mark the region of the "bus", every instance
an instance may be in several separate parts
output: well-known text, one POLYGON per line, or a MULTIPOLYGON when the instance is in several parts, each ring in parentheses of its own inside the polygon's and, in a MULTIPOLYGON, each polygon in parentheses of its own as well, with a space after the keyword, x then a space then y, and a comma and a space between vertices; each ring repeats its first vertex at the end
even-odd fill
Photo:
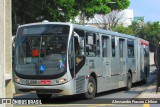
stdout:
POLYGON ((42 99, 45 98, 51 98, 53 94, 63 95, 67 95, 82 94, 85 98, 90 99, 95 97, 96 93, 119 88, 124 87, 128 90, 132 88, 132 84, 141 81, 146 82, 149 72, 149 42, 140 38, 133 36, 111 31, 80 25, 70 23, 54 22, 41 22, 29 24, 20 25, 17 30, 15 41, 14 68, 14 73, 13 78, 16 89, 20 92, 26 92, 35 91, 38 97, 42 99))

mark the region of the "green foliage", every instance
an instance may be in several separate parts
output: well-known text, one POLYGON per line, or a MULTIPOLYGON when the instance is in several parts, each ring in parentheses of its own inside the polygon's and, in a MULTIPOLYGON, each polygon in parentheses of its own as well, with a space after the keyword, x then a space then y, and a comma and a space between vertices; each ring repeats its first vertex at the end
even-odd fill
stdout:
POLYGON ((78 15, 78 10, 75 10, 73 7, 75 2, 73 1, 75 0, 52 0, 50 1, 48 0, 45 5, 44 9, 47 14, 45 15, 44 19, 46 19, 50 21, 65 22, 71 21, 69 20, 72 19, 76 16, 78 15))
POLYGON ((108 4, 108 5, 111 9, 112 10, 123 10, 127 8, 130 4, 130 0, 112 0, 112 2, 117 2, 113 4, 108 4))
POLYGON ((150 42, 150 49, 151 51, 155 51, 155 49, 158 44, 159 41, 160 43, 160 23, 158 22, 152 22, 154 23, 149 22, 147 23, 143 26, 142 27, 140 31, 138 32, 138 36, 147 40, 150 42))
POLYGON ((152 22, 154 23, 149 22, 141 24, 133 22, 131 26, 128 27, 118 26, 112 30, 119 32, 120 33, 122 33, 132 35, 134 35, 141 38, 146 40, 149 41, 150 45, 150 51, 154 52, 156 48, 156 47, 160 41, 160 23, 158 22, 152 22))
POLYGON ((132 29, 128 27, 126 27, 119 25, 121 26, 117 26, 116 28, 113 28, 113 32, 114 31, 121 33, 130 35, 134 35, 134 33, 132 29))
POLYGON ((119 10, 124 9, 128 7, 130 3, 129 0, 39 0, 12 0, 12 22, 13 22, 12 26, 13 30, 13 35, 15 32, 18 24, 30 23, 37 22, 44 20, 54 21, 61 22, 67 22, 71 20, 73 20, 74 22, 75 17, 81 13, 83 13, 86 19, 87 19, 94 16, 94 14, 105 14, 111 11, 112 10, 117 9, 119 10), (109 3, 111 2, 116 2, 113 4, 109 3))

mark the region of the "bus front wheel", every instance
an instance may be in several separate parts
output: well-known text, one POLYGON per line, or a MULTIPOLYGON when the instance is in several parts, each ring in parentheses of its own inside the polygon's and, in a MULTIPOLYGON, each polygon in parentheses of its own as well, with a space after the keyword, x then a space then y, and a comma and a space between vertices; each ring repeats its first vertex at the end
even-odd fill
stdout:
POLYGON ((96 84, 95 79, 91 76, 90 75, 87 87, 87 92, 85 94, 85 98, 89 99, 94 98, 94 97, 96 93, 96 84))

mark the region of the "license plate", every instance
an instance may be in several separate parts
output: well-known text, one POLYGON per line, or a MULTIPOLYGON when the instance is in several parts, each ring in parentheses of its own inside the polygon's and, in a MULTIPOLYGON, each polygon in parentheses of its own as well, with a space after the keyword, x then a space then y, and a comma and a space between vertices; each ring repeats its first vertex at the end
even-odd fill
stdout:
POLYGON ((51 84, 51 80, 40 80, 40 84, 43 85, 50 85, 51 84))

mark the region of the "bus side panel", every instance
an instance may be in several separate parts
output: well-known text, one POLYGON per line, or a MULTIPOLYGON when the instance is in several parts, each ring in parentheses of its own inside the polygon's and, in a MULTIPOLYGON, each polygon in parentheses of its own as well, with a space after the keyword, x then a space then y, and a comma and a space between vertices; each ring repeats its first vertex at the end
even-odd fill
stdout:
POLYGON ((88 83, 88 79, 86 79, 86 76, 89 75, 88 67, 87 58, 86 59, 84 66, 77 72, 76 72, 75 76, 76 74, 75 86, 75 90, 76 94, 78 94, 86 92, 87 88, 86 90, 86 87, 88 83))

